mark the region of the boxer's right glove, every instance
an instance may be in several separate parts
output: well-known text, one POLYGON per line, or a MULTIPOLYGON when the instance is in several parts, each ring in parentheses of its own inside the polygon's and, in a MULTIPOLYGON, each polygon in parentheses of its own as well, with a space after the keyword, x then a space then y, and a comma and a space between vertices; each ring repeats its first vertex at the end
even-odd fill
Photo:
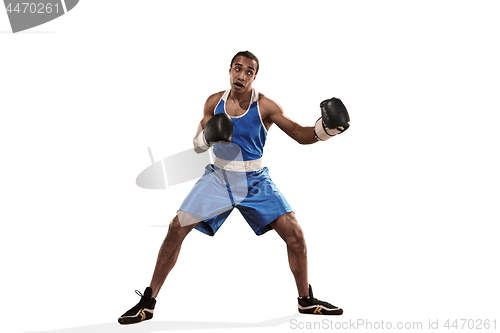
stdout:
POLYGON ((212 145, 218 142, 232 142, 233 124, 231 118, 225 113, 218 113, 213 116, 207 123, 204 130, 200 132, 198 136, 194 140, 195 151, 198 153, 208 150, 212 145))
POLYGON ((322 116, 316 123, 314 131, 315 135, 318 140, 324 141, 348 129, 350 125, 350 120, 349 115, 344 105, 340 99, 336 98, 332 98, 322 102, 320 105, 322 116))

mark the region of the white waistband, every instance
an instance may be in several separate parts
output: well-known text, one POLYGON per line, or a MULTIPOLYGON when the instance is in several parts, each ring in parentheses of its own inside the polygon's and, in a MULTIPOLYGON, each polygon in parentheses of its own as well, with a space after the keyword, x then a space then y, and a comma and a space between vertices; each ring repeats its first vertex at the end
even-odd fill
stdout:
POLYGON ((226 160, 216 157, 214 163, 214 165, 225 170, 231 171, 242 172, 246 172, 255 171, 259 170, 263 168, 262 158, 254 160, 242 161, 234 161, 226 160))

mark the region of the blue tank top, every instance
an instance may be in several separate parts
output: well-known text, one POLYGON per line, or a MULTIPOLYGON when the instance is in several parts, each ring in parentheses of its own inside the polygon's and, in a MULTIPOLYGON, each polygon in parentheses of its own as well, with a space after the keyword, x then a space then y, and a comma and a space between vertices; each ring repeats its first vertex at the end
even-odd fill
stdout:
MULTIPOLYGON (((241 151, 241 155, 244 161, 251 160, 255 160, 261 158, 263 154, 263 149, 267 136, 267 132, 263 124, 258 103, 259 95, 253 88, 248 110, 243 115, 231 118, 233 122, 232 150, 230 145, 224 145, 218 144, 214 146, 214 153, 217 157, 228 160, 234 160, 234 144, 236 144, 241 151)), ((230 88, 223 95, 215 109, 214 114, 221 113, 227 113, 225 108, 227 97, 229 96, 230 88)))

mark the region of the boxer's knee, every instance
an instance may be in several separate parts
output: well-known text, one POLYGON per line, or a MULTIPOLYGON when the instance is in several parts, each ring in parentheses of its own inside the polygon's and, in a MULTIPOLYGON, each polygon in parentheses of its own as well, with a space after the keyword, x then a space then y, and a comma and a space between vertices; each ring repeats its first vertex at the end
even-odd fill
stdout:
POLYGON ((183 240, 186 235, 193 229, 195 225, 181 226, 178 215, 176 215, 171 221, 169 225, 167 236, 167 238, 171 238, 179 240, 183 240))
POLYGON ((293 213, 288 213, 281 216, 276 222, 273 226, 283 239, 291 250, 295 252, 305 252, 306 250, 305 238, 303 229, 300 226, 293 213))
POLYGON ((297 225, 295 226, 294 226, 291 232, 291 235, 288 237, 287 244, 293 251, 300 252, 304 252, 306 251, 306 247, 304 233, 301 227, 297 225))

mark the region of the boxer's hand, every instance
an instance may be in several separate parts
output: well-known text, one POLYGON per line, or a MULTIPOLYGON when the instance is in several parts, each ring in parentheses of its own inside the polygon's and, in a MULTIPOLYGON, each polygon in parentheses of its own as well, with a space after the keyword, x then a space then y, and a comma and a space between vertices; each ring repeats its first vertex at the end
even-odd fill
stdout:
POLYGON ((233 124, 231 118, 225 113, 218 113, 211 118, 207 123, 204 130, 200 132, 198 136, 194 139, 195 150, 197 153, 202 152, 208 150, 210 146, 218 142, 232 142, 233 124))
POLYGON ((233 124, 231 118, 225 113, 218 113, 211 118, 207 123, 204 130, 204 136, 205 142, 211 145, 220 141, 225 142, 232 142, 233 124))
POLYGON ((322 116, 316 123, 314 131, 317 139, 322 141, 327 140, 332 137, 343 132, 349 128, 350 124, 350 120, 349 115, 344 105, 340 99, 336 98, 331 98, 331 99, 323 101, 320 105, 322 116))

